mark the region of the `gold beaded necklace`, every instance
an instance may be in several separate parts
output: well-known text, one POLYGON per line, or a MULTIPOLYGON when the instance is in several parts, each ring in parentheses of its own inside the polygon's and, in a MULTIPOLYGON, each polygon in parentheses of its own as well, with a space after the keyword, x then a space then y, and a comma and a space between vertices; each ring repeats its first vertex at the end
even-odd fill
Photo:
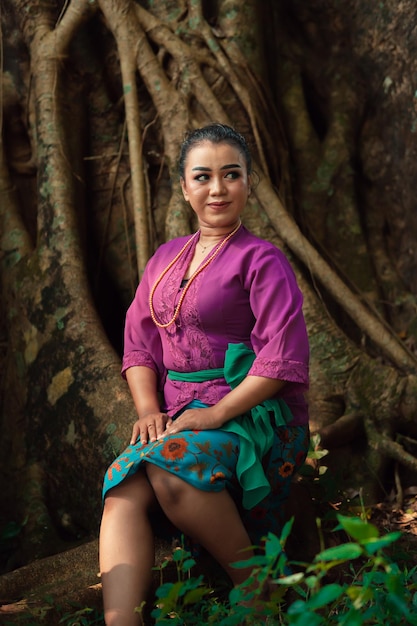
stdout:
POLYGON ((207 259, 192 275, 189 279, 183 290, 177 305, 174 311, 173 317, 166 323, 159 322, 156 318, 155 311, 153 305, 153 297, 156 289, 166 274, 191 244, 200 231, 197 231, 193 237, 191 237, 168 265, 161 273, 155 282, 150 292, 149 299, 149 305, 151 317, 156 326, 160 328, 166 328, 175 322, 178 317, 184 298, 192 282, 211 262, 217 255, 230 239, 237 231, 240 227, 241 223, 239 222, 235 229, 225 237, 212 254, 209 255, 207 259))

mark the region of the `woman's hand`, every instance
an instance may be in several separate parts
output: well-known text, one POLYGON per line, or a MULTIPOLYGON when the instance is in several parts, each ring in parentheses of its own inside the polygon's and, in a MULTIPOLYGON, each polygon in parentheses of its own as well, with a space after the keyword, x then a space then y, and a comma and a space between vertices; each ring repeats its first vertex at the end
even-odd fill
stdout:
POLYGON ((145 444, 149 442, 153 442, 160 438, 172 422, 172 419, 167 414, 160 412, 152 412, 140 417, 133 426, 130 444, 133 445, 140 439, 141 444, 145 444))
POLYGON ((255 376, 247 376, 238 386, 233 389, 216 404, 211 407, 187 409, 177 418, 168 425, 160 438, 188 430, 204 430, 219 429, 229 420, 245 413, 266 399, 272 397, 286 385, 285 381, 255 376))
POLYGON ((167 423, 166 429, 159 438, 163 438, 168 435, 175 434, 183 431, 194 430, 208 430, 220 428, 222 423, 219 419, 215 406, 204 408, 194 408, 185 410, 181 415, 169 424, 167 423))

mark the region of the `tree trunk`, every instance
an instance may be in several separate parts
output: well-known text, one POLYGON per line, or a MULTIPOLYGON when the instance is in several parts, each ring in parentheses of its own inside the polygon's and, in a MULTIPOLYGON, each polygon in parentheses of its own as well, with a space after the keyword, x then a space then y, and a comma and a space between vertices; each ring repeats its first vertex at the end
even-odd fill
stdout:
POLYGON ((101 512, 101 481, 106 466, 127 442, 136 413, 120 372, 124 315, 149 257, 162 241, 193 231, 196 222, 181 197, 175 162, 184 131, 214 120, 231 124, 250 139, 259 181, 243 219, 250 230, 285 249, 302 287, 311 346, 311 390, 309 396, 312 426, 330 452, 325 461, 336 479, 338 496, 349 489, 372 503, 381 498, 381 485, 389 490, 395 465, 400 464, 405 483, 416 476, 417 334, 416 298, 417 226, 414 198, 417 105, 414 86, 416 14, 412 0, 371 5, 352 0, 345 2, 286 0, 241 3, 236 0, 135 2, 131 0, 3 0, 3 131, 0 162, 1 214, 1 353, 2 372, 0 457, 4 461, 0 482, 7 513, 3 521, 22 525, 18 545, 1 565, 4 572, 96 536, 101 512))

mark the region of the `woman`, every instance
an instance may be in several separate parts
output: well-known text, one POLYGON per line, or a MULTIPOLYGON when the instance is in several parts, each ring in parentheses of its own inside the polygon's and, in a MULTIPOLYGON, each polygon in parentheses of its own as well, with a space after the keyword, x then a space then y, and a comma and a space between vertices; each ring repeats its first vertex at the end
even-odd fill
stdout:
POLYGON ((303 464, 308 446, 308 413, 303 394, 308 384, 308 342, 302 311, 302 297, 291 268, 281 250, 249 233, 239 220, 251 190, 251 158, 245 139, 228 126, 213 124, 188 133, 181 150, 179 171, 183 194, 196 214, 200 228, 194 235, 179 238, 162 245, 150 260, 126 317, 123 368, 138 415, 129 446, 113 463, 106 474, 103 493, 105 498, 100 538, 100 556, 106 624, 124 626, 142 623, 134 609, 147 597, 154 558, 154 530, 149 516, 158 508, 179 531, 199 543, 219 562, 235 585, 247 579, 249 570, 232 568, 233 563, 252 556, 251 545, 259 545, 267 531, 279 533, 281 507, 288 494, 292 475, 303 464))

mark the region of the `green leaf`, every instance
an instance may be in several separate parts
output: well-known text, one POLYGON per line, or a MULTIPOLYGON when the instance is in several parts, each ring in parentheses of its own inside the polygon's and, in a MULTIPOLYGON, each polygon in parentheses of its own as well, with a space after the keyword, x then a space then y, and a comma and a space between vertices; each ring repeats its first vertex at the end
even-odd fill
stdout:
POLYGON ((327 455, 328 455, 328 450, 316 450, 308 453, 308 458, 311 459, 315 459, 319 460, 327 455))
POLYGON ((233 568, 239 569, 259 567, 268 566, 268 561, 264 555, 256 555, 248 560, 235 562, 231 564, 233 568))
POLYGON ((343 561, 357 558, 363 554, 363 550, 358 544, 352 543, 346 543, 341 545, 329 548, 316 555, 315 560, 316 562, 321 560, 326 561, 341 560, 343 561))
POLYGON ((287 613, 290 618, 288 623, 297 626, 319 626, 325 623, 320 615, 306 610, 305 606, 304 603, 300 603, 304 605, 304 606, 297 606, 294 611, 292 611, 295 603, 289 607, 287 613))
POLYGON ((357 517, 352 517, 337 515, 337 518, 341 526, 352 538, 361 543, 366 540, 379 537, 379 532, 376 526, 357 517))
POLYGON ((360 586, 353 585, 346 589, 346 594, 351 601, 355 610, 359 610, 361 608, 365 605, 372 601, 374 595, 372 589, 360 586))
POLYGON ((182 564, 182 570, 185 572, 189 571, 196 563, 195 559, 191 558, 188 558, 187 560, 186 558, 182 564))
POLYGON ((300 614, 305 612, 306 603, 303 600, 297 599, 289 606, 287 611, 288 615, 295 615, 300 614))
POLYGON ((359 612, 354 609, 351 609, 343 619, 343 623, 342 621, 343 626, 361 626, 365 623, 363 617, 359 612))
POLYGON ((174 583, 167 582, 160 585, 156 591, 156 593, 157 597, 161 598, 165 597, 169 594, 171 590, 174 585, 174 583))
POLYGON ((181 548, 176 548, 173 553, 173 561, 178 562, 182 561, 190 556, 190 553, 181 548))
POLYGON ((206 587, 201 587, 188 591, 184 597, 184 601, 183 602, 184 606, 192 604, 197 604, 204 596, 209 594, 211 590, 206 587))
POLYGON ((198 588, 202 585, 203 581, 203 575, 201 575, 197 578, 192 577, 185 580, 180 583, 181 586, 179 592, 179 596, 184 596, 188 591, 193 590, 198 588))
POLYGON ((301 619, 297 620, 297 626, 321 626, 329 622, 323 621, 323 617, 317 614, 309 612, 307 612, 301 616, 300 615, 301 619))
POLYGON ((159 598, 158 604, 160 605, 160 615, 166 615, 172 611, 177 608, 178 600, 179 597, 183 588, 183 582, 177 582, 173 584, 171 583, 162 584, 157 590, 156 593, 159 598))
POLYGON ((281 577, 274 579, 274 583, 278 585, 287 586, 291 586, 299 583, 303 580, 304 576, 303 572, 299 572, 287 576, 281 577))
POLYGON ((401 537, 401 531, 396 531, 379 538, 371 539, 363 541, 362 543, 367 553, 371 554, 375 554, 379 550, 384 548, 396 541, 401 537))
POLYGON ((413 624, 417 624, 417 617, 414 612, 414 618, 410 617, 413 615, 410 612, 408 605, 405 600, 397 595, 392 593, 388 593, 386 597, 386 601, 387 605, 392 607, 396 609, 397 615, 403 617, 408 621, 405 623, 413 624))
POLYGON ((306 604, 306 608, 314 610, 325 606, 332 603, 340 597, 344 592, 344 588, 338 584, 334 583, 325 586, 322 588, 308 600, 306 604))
MULTIPOLYGON (((269 532, 265 540, 265 552, 272 555, 276 554, 281 551, 281 542, 279 538, 273 533, 269 532)), ((291 520, 284 526, 283 533, 288 528, 288 524, 291 528, 291 520)))
POLYGON ((236 605, 240 602, 242 601, 245 596, 245 593, 239 587, 235 587, 233 588, 232 588, 229 594, 229 600, 231 605, 236 605))
POLYGON ((312 589, 317 586, 317 585, 319 581, 320 580, 318 576, 314 575, 311 575, 305 578, 305 580, 306 586, 310 589, 312 589))
MULTIPOLYGON (((285 544, 291 532, 293 525, 294 521, 294 517, 291 518, 291 519, 286 522, 282 530, 280 540, 278 540, 278 544, 282 545, 286 545, 285 544)), ((269 540, 273 537, 277 538, 271 533, 269 533, 268 536, 268 540, 269 540)))

